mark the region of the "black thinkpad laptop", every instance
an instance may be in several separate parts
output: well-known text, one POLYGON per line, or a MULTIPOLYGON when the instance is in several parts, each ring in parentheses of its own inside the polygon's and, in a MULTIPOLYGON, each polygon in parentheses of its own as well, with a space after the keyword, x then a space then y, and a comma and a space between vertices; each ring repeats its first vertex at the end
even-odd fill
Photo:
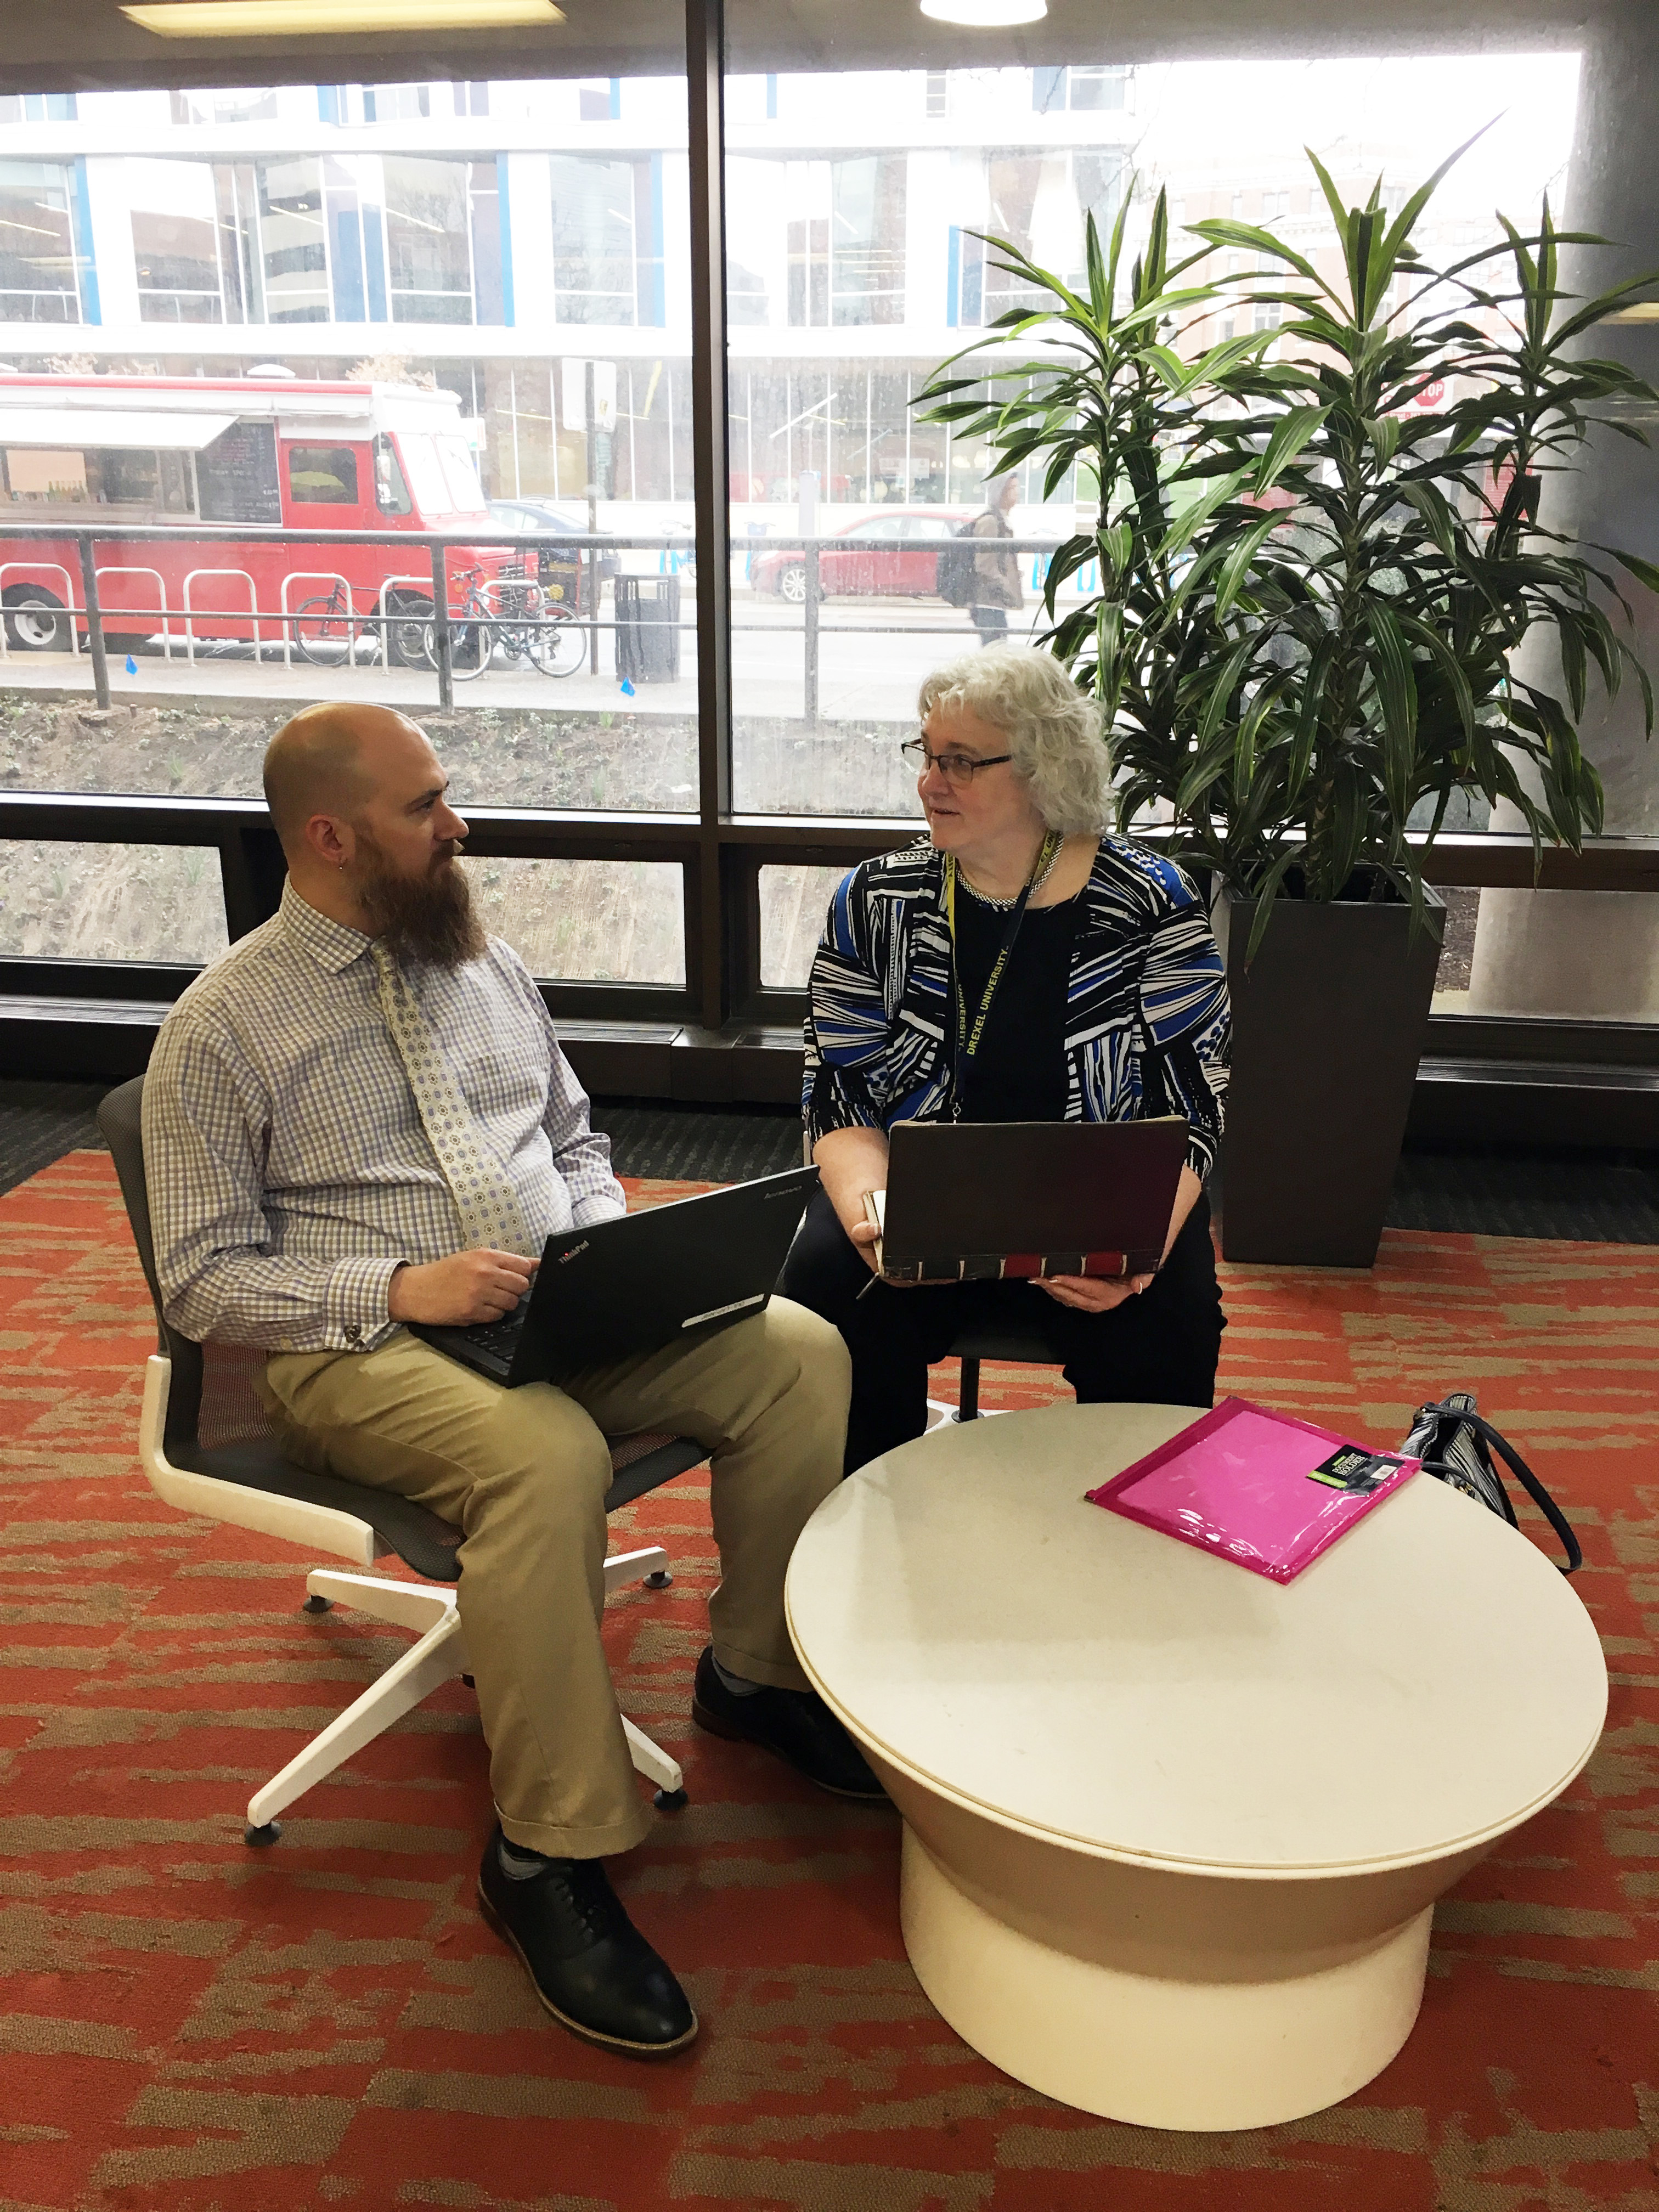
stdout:
POLYGON ((414 1324, 411 1331, 450 1357, 510 1388, 566 1376, 586 1367, 713 1331, 764 1310, 818 1170, 801 1168, 550 1237, 531 1291, 514 1312, 496 1322, 468 1328, 414 1324))

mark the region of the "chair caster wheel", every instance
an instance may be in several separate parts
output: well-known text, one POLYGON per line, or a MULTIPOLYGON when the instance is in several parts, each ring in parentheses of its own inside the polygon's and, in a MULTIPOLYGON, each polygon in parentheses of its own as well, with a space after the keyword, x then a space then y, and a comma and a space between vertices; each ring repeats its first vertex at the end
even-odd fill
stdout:
POLYGON ((665 1569, 659 1569, 644 1577, 644 1587, 654 1589, 665 1589, 672 1583, 673 1578, 672 1572, 665 1569))
POLYGON ((307 1595, 301 1610, 313 1615, 320 1615, 332 1609, 334 1601, 325 1596, 314 1594, 307 1595))
POLYGON ((463 1683, 469 1687, 476 1687, 475 1677, 471 1674, 463 1674, 460 1678, 463 1683))
POLYGON ((244 1839, 246 1845, 252 1848, 264 1848, 274 1844, 280 1838, 283 1832, 281 1823, 274 1820, 261 1826, 248 1825, 245 1826, 244 1839))
POLYGON ((674 1812, 684 1808, 688 1802, 688 1792, 683 1788, 672 1791, 659 1788, 654 1791, 653 1802, 657 1809, 665 1812, 674 1812))

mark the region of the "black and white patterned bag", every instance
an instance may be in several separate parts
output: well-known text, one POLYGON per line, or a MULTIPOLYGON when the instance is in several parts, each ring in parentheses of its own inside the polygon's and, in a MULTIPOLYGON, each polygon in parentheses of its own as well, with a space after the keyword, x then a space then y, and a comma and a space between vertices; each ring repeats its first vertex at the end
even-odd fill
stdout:
POLYGON ((1562 1572, 1571 1575, 1582 1563, 1582 1553, 1574 1532, 1551 1495, 1505 1437, 1479 1414, 1474 1395, 1456 1390, 1419 1408, 1401 1450, 1422 1461, 1425 1470, 1518 1527, 1517 1519, 1493 1453, 1534 1501, 1561 1541, 1568 1558, 1562 1572))

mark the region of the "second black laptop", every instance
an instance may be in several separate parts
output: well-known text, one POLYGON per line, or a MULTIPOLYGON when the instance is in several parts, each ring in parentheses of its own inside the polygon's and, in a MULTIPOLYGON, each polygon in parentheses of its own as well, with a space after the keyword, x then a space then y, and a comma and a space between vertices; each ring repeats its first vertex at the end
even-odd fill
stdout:
POLYGON ((512 1389, 536 1381, 557 1381, 582 1369, 699 1336, 759 1312, 765 1308, 818 1172, 811 1168, 787 1171, 550 1237, 532 1290, 514 1312, 495 1322, 464 1327, 413 1324, 411 1332, 457 1361, 512 1389))

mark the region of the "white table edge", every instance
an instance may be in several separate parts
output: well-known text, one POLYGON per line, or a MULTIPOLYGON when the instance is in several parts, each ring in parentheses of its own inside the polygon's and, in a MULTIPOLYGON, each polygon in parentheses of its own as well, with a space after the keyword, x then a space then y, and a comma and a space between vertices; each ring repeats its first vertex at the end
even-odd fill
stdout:
POLYGON ((1106 1862, 1196 1875, 1212 1875, 1230 1880, 1339 1880, 1429 1864, 1500 1840, 1553 1803, 1584 1769, 1597 1747, 1605 1728, 1607 1702, 1605 1680, 1601 1716, 1583 1747, 1559 1775, 1524 1807, 1486 1826, 1412 1851, 1376 1857, 1305 1863, 1279 1860, 1271 1863, 1196 1858, 1106 1845, 1062 1829, 1024 1820, 943 1780, 888 1747, 836 1698, 812 1665, 795 1632, 786 1580, 785 1612, 797 1658, 820 1697, 857 1741, 872 1749, 879 1758, 938 1798, 1016 1834, 1106 1862))

